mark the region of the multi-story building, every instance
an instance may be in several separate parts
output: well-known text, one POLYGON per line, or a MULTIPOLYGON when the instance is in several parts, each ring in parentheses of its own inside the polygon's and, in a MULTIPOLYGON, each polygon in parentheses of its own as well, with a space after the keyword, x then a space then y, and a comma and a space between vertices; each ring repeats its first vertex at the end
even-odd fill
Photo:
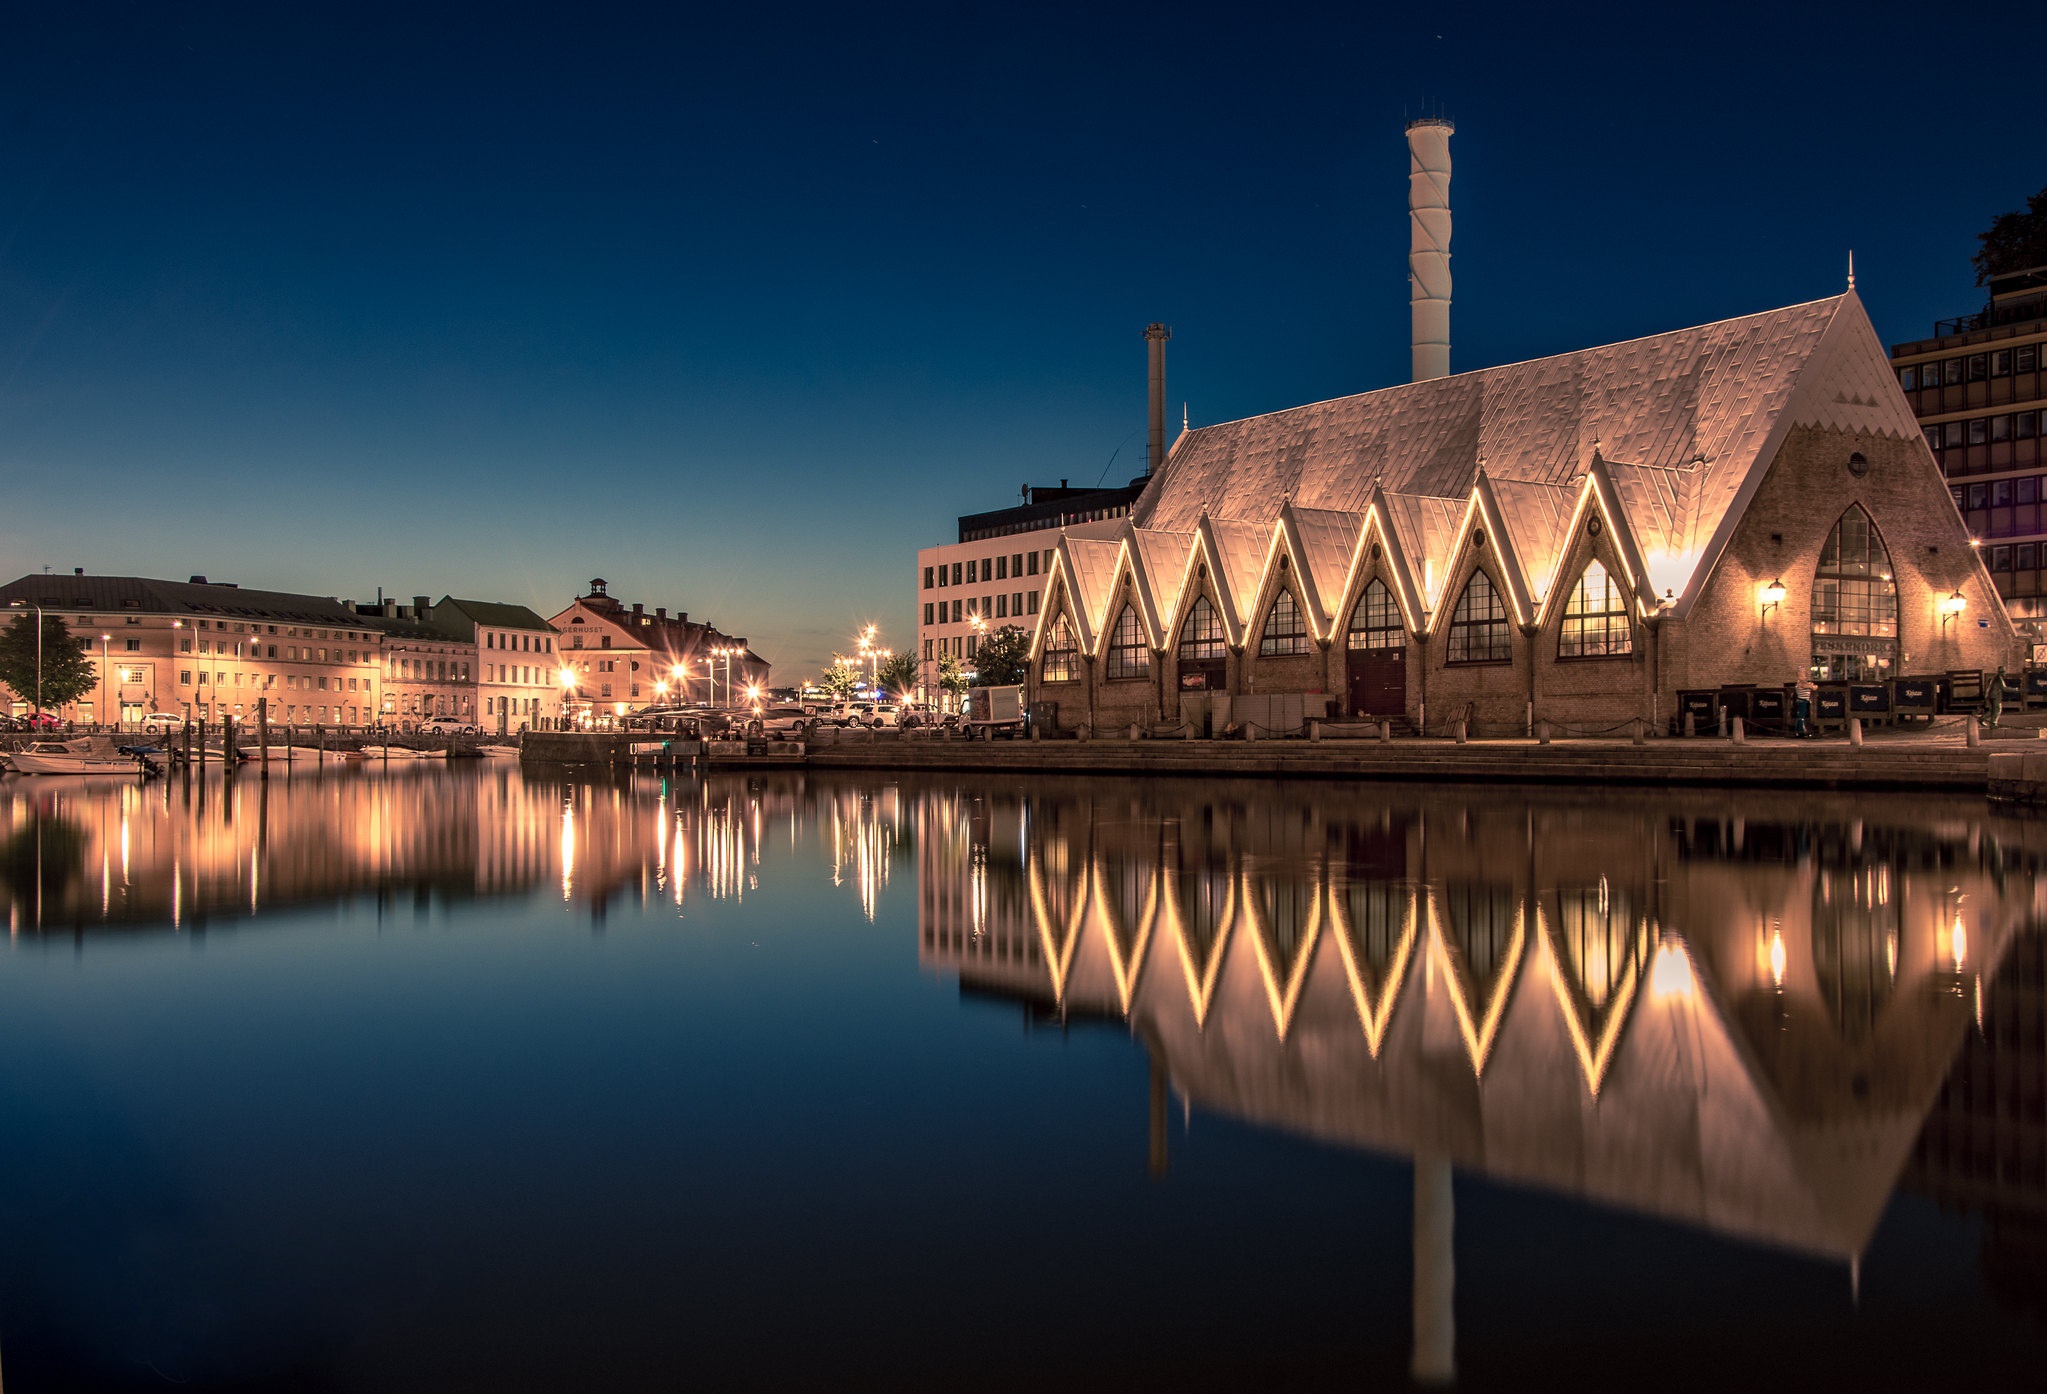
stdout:
POLYGON ((590 590, 548 621, 557 634, 556 655, 574 687, 564 686, 564 703, 577 709, 563 714, 602 720, 624 714, 634 706, 670 700, 730 705, 742 700, 749 688, 766 691, 772 666, 752 651, 746 638, 727 635, 709 623, 690 621, 686 611, 671 617, 663 606, 649 614, 641 603, 627 605, 609 596, 605 579, 592 579, 590 590))
POLYGON ((555 653, 556 631, 531 608, 517 605, 445 597, 431 609, 431 621, 438 629, 470 644, 477 660, 476 703, 481 725, 502 733, 523 729, 550 729, 560 716, 562 687, 555 653))
MULTIPOLYGON (((28 575, 0 588, 0 604, 59 617, 86 641, 102 673, 96 692, 57 713, 85 724, 113 717, 131 725, 152 712, 170 712, 192 719, 253 719, 262 701, 272 723, 350 726, 373 723, 379 708, 381 634, 348 603, 334 598, 255 590, 193 576, 186 584, 138 577, 90 576, 80 570, 68 575, 28 575)), ((12 694, 14 712, 25 712, 34 694, 12 694)))
MULTIPOLYGON (((2042 450, 2043 425, 2047 425, 2047 266, 1992 278, 1988 305, 1977 313, 1937 322, 1932 338, 1892 345, 1891 358, 1900 383, 1947 478, 1956 505, 1979 543, 1989 572, 2015 618, 2033 623, 2047 616, 2047 453, 2042 450)), ((2026 624, 2037 644, 2039 624, 2026 624)))
POLYGON ((1035 626, 1042 588, 1060 532, 1068 525, 1122 518, 1147 482, 1143 477, 1126 485, 1107 489, 1058 487, 1027 488, 1025 502, 1019 506, 958 518, 958 541, 923 549, 917 554, 918 653, 921 696, 934 701, 939 693, 939 659, 949 654, 968 667, 980 635, 1013 623, 1026 630, 1035 626))
POLYGON ((383 701, 380 709, 383 722, 408 729, 433 718, 452 718, 478 724, 476 672, 478 657, 473 634, 460 625, 437 625, 429 596, 415 596, 410 607, 391 600, 357 608, 383 633, 383 701))

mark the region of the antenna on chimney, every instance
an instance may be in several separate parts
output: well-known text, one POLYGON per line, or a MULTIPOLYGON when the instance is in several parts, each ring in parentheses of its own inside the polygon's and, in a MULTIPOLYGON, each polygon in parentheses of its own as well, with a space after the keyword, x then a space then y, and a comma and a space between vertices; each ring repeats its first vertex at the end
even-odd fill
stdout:
POLYGON ((1448 199, 1452 164, 1448 144, 1455 125, 1447 118, 1425 116, 1407 123, 1406 133, 1410 154, 1410 268, 1412 380, 1420 381, 1449 375, 1451 278, 1450 269, 1451 214, 1448 199))

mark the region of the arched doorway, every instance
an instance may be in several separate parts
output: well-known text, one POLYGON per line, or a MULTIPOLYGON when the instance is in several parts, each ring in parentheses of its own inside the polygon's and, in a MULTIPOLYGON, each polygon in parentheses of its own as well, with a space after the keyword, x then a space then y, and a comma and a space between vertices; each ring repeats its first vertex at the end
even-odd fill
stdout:
POLYGON ((1406 634, 1400 612, 1387 586, 1375 578, 1356 602, 1347 634, 1347 661, 1350 714, 1384 716, 1399 715, 1405 712, 1406 680, 1406 634))
POLYGON ((1814 681, 1877 682, 1895 675, 1898 652, 1898 606, 1892 562, 1867 512, 1855 504, 1837 521, 1824 547, 1814 581, 1812 604, 1812 643, 1810 673, 1814 681))

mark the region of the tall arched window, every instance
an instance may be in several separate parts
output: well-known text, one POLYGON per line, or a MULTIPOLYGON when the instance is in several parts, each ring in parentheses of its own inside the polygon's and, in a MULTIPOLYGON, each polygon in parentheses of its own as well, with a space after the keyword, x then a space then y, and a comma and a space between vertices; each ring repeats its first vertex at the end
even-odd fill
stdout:
POLYGON ((1131 679, 1148 677, 1150 673, 1150 651, 1139 615, 1133 605, 1125 604, 1112 631, 1107 657, 1106 677, 1110 679, 1131 679))
POLYGON ((1283 587, 1277 593, 1269 609, 1261 634, 1259 649, 1261 656, 1279 656, 1303 654, 1308 651, 1308 638, 1303 616, 1291 591, 1283 587))
POLYGON ((1405 633, 1402 618, 1391 592, 1382 581, 1375 579, 1370 583, 1354 608, 1350 622, 1347 641, 1348 649, 1374 651, 1404 647, 1405 633))
POLYGON ((1815 579, 1812 603, 1812 676, 1819 681, 1878 681, 1892 676, 1897 655, 1898 616, 1896 590, 1891 562, 1883 543, 1867 513, 1858 505, 1851 507, 1834 526, 1823 549, 1815 579))
POLYGON ((1046 682, 1075 681, 1079 676, 1078 647, 1066 616, 1062 614, 1053 619, 1047 633, 1041 656, 1041 679, 1046 682))
POLYGON ((1632 652, 1632 628, 1622 591, 1599 562, 1593 561, 1587 566, 1567 599, 1559 640, 1559 656, 1567 658, 1627 655, 1632 652))
POLYGON ((1226 656, 1224 635, 1216 610, 1205 596, 1197 596, 1190 607, 1182 629, 1177 656, 1183 660, 1220 660, 1226 656))
POLYGON ((1447 661, 1451 663, 1490 663, 1511 661, 1511 645, 1506 610, 1497 589, 1487 574, 1480 569, 1472 574, 1454 608, 1449 628, 1447 661))

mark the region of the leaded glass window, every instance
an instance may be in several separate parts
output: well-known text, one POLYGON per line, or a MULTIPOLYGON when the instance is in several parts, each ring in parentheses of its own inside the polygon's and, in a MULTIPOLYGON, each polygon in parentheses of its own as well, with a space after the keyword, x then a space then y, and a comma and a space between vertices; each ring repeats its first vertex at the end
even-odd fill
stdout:
POLYGON ((1598 561, 1588 564, 1566 601, 1559 642, 1559 657, 1593 657, 1626 655, 1632 652, 1632 628, 1621 589, 1598 561))
POLYGON ((1850 507, 1828 535, 1815 576, 1812 605, 1812 677, 1824 681, 1877 681, 1891 676, 1897 649, 1898 605, 1892 566, 1886 549, 1869 516, 1859 505, 1850 507))
POLYGON ((1150 671, 1150 651, 1139 616, 1133 605, 1125 604, 1112 631, 1107 658, 1106 677, 1110 679, 1148 678, 1150 671))
POLYGON ((1481 570, 1473 573, 1454 608, 1448 635, 1448 663, 1486 663, 1511 661, 1511 646, 1506 609, 1497 589, 1487 574, 1481 570))
POLYGON ((1077 644, 1066 616, 1062 614, 1053 619, 1047 633, 1041 656, 1041 679, 1046 682, 1075 681, 1079 676, 1079 661, 1077 644))
POLYGON ((1277 593, 1268 612, 1261 636, 1259 650, 1261 656, 1279 656, 1303 654, 1308 651, 1308 637, 1302 613, 1291 591, 1282 587, 1277 593))
POLYGON ((1404 624, 1396 603, 1389 589, 1382 581, 1375 579, 1368 586, 1353 610, 1348 631, 1347 647, 1353 650, 1383 650, 1403 647, 1405 643, 1404 624))
POLYGON ((1181 637, 1178 647, 1178 657, 1182 660, 1223 659, 1226 655, 1225 640, 1217 612, 1205 596, 1197 596, 1191 605, 1181 631, 1181 637))

